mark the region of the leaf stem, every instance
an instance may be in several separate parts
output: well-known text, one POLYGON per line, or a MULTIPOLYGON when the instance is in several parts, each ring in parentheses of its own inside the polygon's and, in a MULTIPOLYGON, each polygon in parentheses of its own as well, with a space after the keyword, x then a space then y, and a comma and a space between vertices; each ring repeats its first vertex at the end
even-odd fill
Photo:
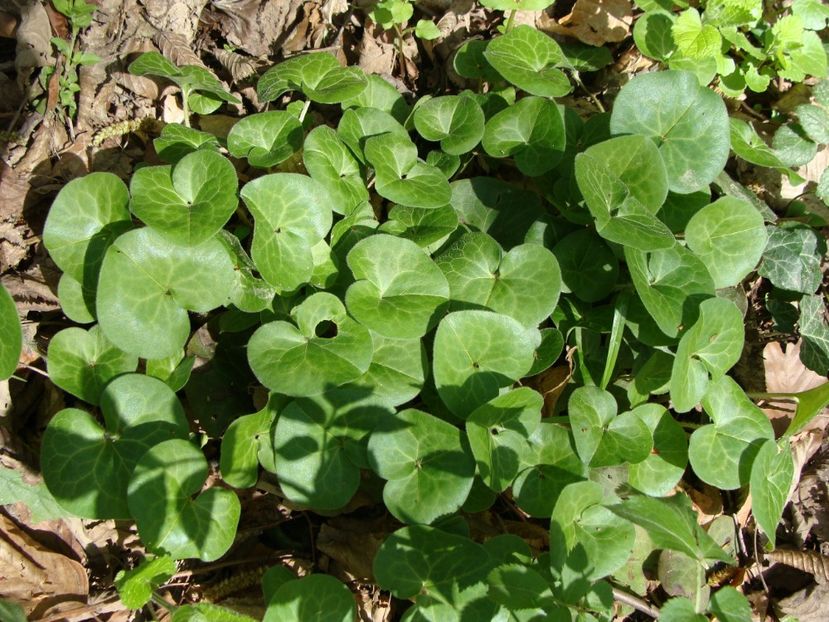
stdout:
POLYGON ((512 9, 509 14, 505 27, 504 34, 509 33, 512 29, 514 27, 514 23, 515 17, 517 13, 517 9, 512 9))
POLYGON ((622 590, 616 587, 612 587, 612 592, 614 600, 621 603, 632 607, 636 610, 657 620, 660 614, 659 609, 655 608, 639 597, 622 590))
POLYGON ((797 402, 799 397, 797 393, 780 393, 758 392, 746 392, 746 394, 749 398, 757 400, 780 400, 797 402))

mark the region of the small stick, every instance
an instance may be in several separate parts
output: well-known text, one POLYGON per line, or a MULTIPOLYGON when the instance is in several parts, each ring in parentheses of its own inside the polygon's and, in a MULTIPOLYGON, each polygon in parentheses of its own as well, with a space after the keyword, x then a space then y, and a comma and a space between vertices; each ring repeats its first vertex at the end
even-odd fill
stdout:
POLYGON ((640 598, 634 595, 613 586, 612 591, 614 600, 632 607, 637 610, 657 620, 661 612, 659 610, 653 607, 640 598))

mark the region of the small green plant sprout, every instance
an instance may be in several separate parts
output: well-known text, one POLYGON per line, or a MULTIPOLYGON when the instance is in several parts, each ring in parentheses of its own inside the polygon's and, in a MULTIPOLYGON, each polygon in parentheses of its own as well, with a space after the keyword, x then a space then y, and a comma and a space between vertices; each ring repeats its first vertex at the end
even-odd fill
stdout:
POLYGON ((513 27, 515 16, 518 11, 541 11, 552 5, 554 2, 547 0, 480 0, 480 4, 487 8, 508 13, 507 22, 499 27, 499 31, 503 34, 508 33, 513 27))
MULTIPOLYGON (((70 37, 68 41, 60 37, 53 37, 50 42, 61 55, 61 61, 52 67, 44 68, 39 77, 39 83, 45 92, 51 80, 58 73, 58 99, 56 109, 63 121, 71 122, 77 112, 77 94, 80 90, 78 79, 78 66, 93 65, 101 61, 97 55, 76 49, 78 36, 82 30, 91 24, 93 14, 97 9, 96 5, 82 0, 56 0, 52 3, 57 11, 66 16, 70 26, 70 37)), ((45 114, 46 98, 39 98, 35 103, 35 107, 41 114, 45 114)))
POLYGON ((193 65, 178 67, 158 52, 145 52, 129 65, 129 71, 136 75, 149 75, 168 79, 176 84, 181 90, 185 126, 190 127, 190 111, 205 115, 214 112, 225 102, 239 105, 240 100, 228 92, 217 78, 206 68, 193 65))
POLYGON ((797 0, 791 4, 791 8, 771 22, 763 18, 763 0, 704 0, 698 7, 674 0, 670 2, 637 2, 646 13, 637 20, 633 33, 636 46, 646 55, 667 64, 670 68, 689 70, 695 73, 701 84, 707 84, 716 78, 717 87, 728 97, 740 97, 746 89, 759 93, 764 92, 773 80, 803 81, 807 77, 824 78, 827 74, 827 55, 818 33, 829 23, 829 8, 819 0, 797 0), (677 14, 673 7, 681 9, 677 14))
POLYGON ((408 72, 403 46, 404 39, 409 33, 420 39, 425 41, 437 39, 441 36, 441 31, 433 21, 426 19, 419 19, 414 26, 407 26, 414 13, 414 0, 379 0, 374 6, 369 13, 371 20, 385 31, 394 31, 399 63, 404 72, 408 72))

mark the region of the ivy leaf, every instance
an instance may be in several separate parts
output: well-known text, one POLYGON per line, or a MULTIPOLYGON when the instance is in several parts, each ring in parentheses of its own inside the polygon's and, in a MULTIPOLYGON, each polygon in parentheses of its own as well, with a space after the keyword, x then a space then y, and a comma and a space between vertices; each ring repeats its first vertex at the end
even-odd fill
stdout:
POLYGON ((649 253, 630 247, 624 249, 625 259, 637 292, 643 304, 662 332, 671 337, 676 337, 684 327, 692 325, 696 319, 695 315, 698 305, 701 301, 714 295, 714 284, 705 263, 684 247, 678 244, 668 249, 656 250, 649 253))
POLYGON ((451 95, 430 98, 414 110, 414 125, 420 135, 427 140, 440 143, 442 151, 451 155, 461 155, 470 151, 479 143, 484 133, 485 118, 481 107, 472 97, 451 95))
POLYGON ((530 94, 545 97, 559 97, 568 94, 572 88, 565 74, 555 67, 566 64, 565 57, 559 46, 552 38, 533 27, 521 24, 515 27, 506 34, 491 40, 483 54, 490 65, 506 80, 530 94))
POLYGON ((108 382, 120 374, 135 371, 138 365, 138 357, 124 352, 113 346, 96 324, 87 331, 81 328, 71 327, 58 332, 50 341, 47 358, 47 370, 53 383, 62 389, 91 404, 97 405, 102 391, 108 382))
POLYGON ((781 226, 767 227, 768 239, 762 258, 762 262, 758 268, 758 274, 770 280, 773 285, 781 289, 808 294, 816 293, 821 281, 820 262, 826 251, 826 241, 813 228, 795 223, 793 226, 781 226))
POLYGON ((365 141, 365 155, 367 160, 375 168, 377 193, 389 200, 406 206, 424 208, 439 208, 449 203, 451 194, 448 182, 440 170, 417 159, 417 148, 407 135, 393 132, 384 135, 372 136, 365 141))
POLYGON ((460 431, 452 425, 419 410, 407 409, 385 419, 371 435, 368 444, 368 459, 373 470, 387 481, 383 491, 383 500, 389 511, 402 522, 429 524, 458 510, 469 494, 475 473, 475 460, 460 431))
POLYGON ((724 168, 730 150, 728 113, 722 100, 716 93, 701 86, 693 74, 682 71, 661 71, 637 76, 622 88, 615 101, 609 128, 613 134, 639 134, 651 138, 658 145, 668 176, 669 189, 677 193, 686 194, 699 190, 711 183, 724 168))
POLYGON ((290 312, 296 325, 285 321, 270 322, 257 329, 248 342, 248 359, 254 373, 263 385, 276 392, 299 397, 317 395, 329 389, 357 379, 368 370, 372 357, 372 343, 369 331, 349 317, 342 302, 331 293, 319 292, 310 296, 290 312))
POLYGON ((536 329, 525 327, 510 317, 489 311, 469 310, 450 313, 438 325, 434 341, 433 370, 435 383, 440 398, 454 414, 463 417, 499 394, 500 390, 524 376, 533 365, 535 350, 540 343, 540 335, 536 329))
POLYGON ((671 373, 670 392, 674 408, 679 412, 686 412, 696 405, 709 388, 709 375, 712 381, 716 381, 739 360, 744 340, 744 328, 742 314, 733 302, 720 298, 710 298, 699 304, 699 317, 693 326, 687 330, 680 341, 671 373))
POLYGON ((356 622, 357 618, 354 596, 346 585, 331 576, 322 574, 312 574, 299 579, 289 581, 281 585, 268 601, 263 622, 279 622, 285 620, 299 620, 311 622, 356 622))
POLYGON ((686 239, 688 246, 705 264, 713 279, 715 287, 719 289, 736 285, 757 266, 767 242, 767 236, 762 216, 750 203, 731 197, 725 196, 697 212, 690 220, 686 228, 686 239))
POLYGON ((819 106, 811 104, 803 104, 796 107, 794 111, 797 116, 799 122, 808 137, 816 143, 823 144, 829 143, 829 112, 825 109, 819 106))
POLYGON ((51 493, 62 507, 76 515, 89 518, 130 518, 127 501, 127 487, 132 470, 145 451, 163 441, 176 438, 187 438, 189 427, 182 407, 172 390, 160 380, 137 374, 126 374, 110 382, 101 395, 101 408, 104 419, 104 428, 87 412, 72 408, 64 409, 52 418, 44 434, 41 451, 41 465, 44 479, 51 493))
POLYGON ((525 386, 502 394, 479 407, 468 416, 466 428, 472 452, 477 462, 480 475, 486 485, 497 492, 505 490, 516 477, 527 452, 531 450, 527 440, 540 422, 543 399, 540 394, 525 386))
POLYGON ((389 113, 378 109, 367 107, 345 109, 337 128, 337 133, 339 137, 349 148, 358 160, 365 162, 364 146, 369 138, 391 133, 399 135, 399 140, 408 139, 408 133, 401 123, 389 113))
POLYGON ((94 292, 97 286, 99 270, 107 249, 120 234, 132 228, 131 217, 128 209, 129 197, 126 185, 113 173, 97 172, 71 181, 62 188, 52 204, 44 226, 43 242, 51 257, 60 269, 82 284, 84 288, 94 292))
POLYGON ((276 473, 282 489, 289 500, 319 510, 334 510, 345 506, 356 492, 360 482, 360 469, 368 466, 366 451, 368 435, 382 420, 395 417, 393 410, 372 394, 362 389, 335 389, 317 397, 298 399, 291 402, 281 411, 273 431, 276 473))
POLYGON ((227 251, 215 237, 195 247, 175 246, 149 227, 122 234, 107 251, 101 269, 97 299, 97 312, 102 332, 113 344, 125 352, 149 359, 165 358, 181 351, 191 332, 187 310, 204 313, 226 303, 236 279, 227 251))
POLYGON ((829 329, 825 317, 825 310, 824 297, 820 295, 811 295, 802 297, 800 304, 800 318, 799 322, 800 332, 803 342, 801 349, 801 359, 805 366, 821 375, 829 375, 829 329))
POLYGON ((427 332, 436 321, 434 317, 437 311, 449 298, 449 286, 443 274, 427 254, 415 242, 385 234, 377 234, 361 240, 348 253, 347 262, 356 280, 347 290, 345 296, 346 306, 353 317, 364 326, 385 336, 407 339, 419 338, 427 332))
POLYGON ((516 165, 523 174, 532 177, 540 176, 553 169, 563 155, 565 144, 565 135, 563 115, 555 103, 545 98, 529 96, 524 98, 490 118, 486 124, 482 141, 482 145, 487 154, 496 158, 513 157, 516 165))
POLYGON ((391 115, 398 123, 403 124, 409 116, 410 108, 403 97, 393 85, 379 75, 368 75, 366 88, 360 94, 342 101, 341 105, 344 110, 351 108, 360 108, 375 109, 391 115))
POLYGON ((278 413, 270 401, 265 407, 256 413, 240 417, 230 424, 222 437, 220 455, 220 469, 223 480, 231 486, 238 488, 248 488, 254 486, 258 480, 259 456, 266 450, 265 446, 270 444, 270 431, 278 413))
POLYGON ((199 150, 185 156, 174 166, 153 166, 140 168, 133 174, 130 185, 132 197, 130 208, 134 214, 152 228, 174 243, 189 246, 196 246, 213 237, 227 222, 235 210, 238 202, 236 195, 238 182, 235 169, 228 159, 211 150, 199 150))
POLYGON ((528 327, 534 327, 551 315, 557 304, 561 287, 560 271, 555 256, 539 244, 525 244, 517 246, 505 253, 494 239, 484 233, 466 233, 438 257, 437 264, 449 282, 453 308, 486 308, 512 317, 528 327))
POLYGON ((310 280, 314 270, 312 247, 319 243, 330 230, 332 222, 332 200, 323 185, 309 177, 294 173, 277 173, 256 178, 243 186, 240 195, 254 216, 254 235, 251 247, 251 256, 262 277, 279 291, 291 291, 310 280))
POLYGON ((152 447, 138 461, 129 481, 128 494, 129 511, 136 522, 141 539, 148 549, 165 553, 175 559, 198 558, 204 561, 215 561, 229 549, 235 536, 240 514, 240 502, 232 491, 214 486, 194 497, 202 488, 208 474, 208 464, 201 451, 188 441, 175 439, 165 441, 152 447))
POLYGON ((704 482, 724 490, 733 490, 749 483, 753 462, 764 441, 773 439, 773 431, 766 415, 752 403, 739 386, 729 376, 725 376, 711 383, 702 401, 703 406, 713 422, 694 431, 689 442, 689 460, 694 471, 704 482))
POLYGON ((313 129, 305 139, 303 147, 303 162, 310 176, 325 186, 333 200, 332 209, 338 213, 349 213, 357 206, 369 199, 369 195, 361 175, 359 164, 334 130, 327 126, 322 125, 313 129))
POLYGON ((170 579, 176 571, 176 566, 174 560, 167 556, 162 556, 144 560, 135 568, 127 571, 121 570, 115 576, 114 583, 121 601, 124 606, 130 609, 142 609, 150 600, 154 590, 170 579))
POLYGON ((303 138, 302 126, 294 115, 285 111, 269 111, 245 116, 233 125, 227 137, 227 146, 229 153, 235 157, 247 159, 250 165, 259 168, 269 168, 283 162, 302 148, 303 138))
POLYGON ((635 408, 631 411, 646 424, 653 436, 653 450, 645 460, 629 466, 629 482, 631 486, 648 495, 659 497, 669 494, 682 477, 688 462, 688 443, 685 432, 664 407, 658 404, 648 403, 635 408))
POLYGON ((735 562, 702 528, 698 523, 689 498, 683 494, 677 494, 671 497, 657 498, 636 495, 619 504, 608 506, 612 512, 646 529, 651 540, 656 548, 676 550, 702 563, 712 559, 731 563, 735 562))
POLYGON ((0 283, 0 380, 5 380, 11 376, 17 368, 22 349, 22 330, 16 306, 12 298, 4 286, 0 283))
POLYGON ((771 546, 775 547, 776 535, 776 528, 782 516, 794 475, 794 462, 788 438, 783 438, 779 442, 769 439, 762 444, 751 467, 750 488, 752 499, 752 512, 758 524, 767 536, 771 546))

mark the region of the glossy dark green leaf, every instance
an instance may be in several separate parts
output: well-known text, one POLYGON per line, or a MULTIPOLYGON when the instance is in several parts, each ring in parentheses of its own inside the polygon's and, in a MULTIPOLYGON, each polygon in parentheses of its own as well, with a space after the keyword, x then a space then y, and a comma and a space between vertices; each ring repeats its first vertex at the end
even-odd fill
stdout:
POLYGON ((566 59, 560 47, 551 37, 531 26, 522 24, 515 27, 506 34, 491 41, 484 52, 484 56, 492 67, 505 79, 530 94, 546 97, 560 97, 570 92, 572 88, 565 74, 555 67, 566 64, 566 59))
POLYGON ((454 426, 419 410, 407 409, 387 418, 370 436, 368 446, 368 458, 373 470, 387 481, 383 491, 383 499, 388 510, 402 522, 429 524, 458 510, 469 494, 475 473, 475 460, 460 431, 454 426))
POLYGON ((344 111, 349 108, 373 108, 389 114, 401 124, 405 122, 410 113, 410 107, 395 86, 379 75, 372 74, 367 76, 367 87, 356 96, 344 100, 340 103, 344 111))
POLYGON ((704 622, 708 619, 703 614, 696 612, 694 605, 688 598, 682 597, 676 597, 669 600, 660 610, 660 620, 667 622, 704 622))
POLYGON ((816 293, 821 281, 820 262, 826 251, 826 240, 814 229, 805 225, 795 224, 791 226, 783 226, 767 227, 768 239, 758 271, 760 275, 768 279, 776 288, 808 294, 816 293))
POLYGON ((288 91, 300 90, 312 101, 325 104, 333 104, 356 97, 366 88, 367 82, 365 74, 356 67, 343 68, 334 56, 325 52, 320 52, 295 56, 276 65, 263 74, 256 86, 260 101, 272 101, 288 91))
POLYGON ((589 229, 580 229, 567 235, 552 248, 561 269, 564 293, 571 292, 578 298, 586 302, 596 302, 608 296, 617 282, 619 273, 619 263, 615 255, 606 242, 589 229))
POLYGON ((0 284, 0 380, 5 380, 13 374, 17 367, 22 348, 22 331, 16 305, 5 287, 0 284))
POLYGON ((162 128, 160 136, 153 141, 153 145, 160 159, 171 164, 175 164, 185 156, 197 150, 204 149, 218 151, 219 147, 218 139, 212 134, 194 129, 177 123, 168 123, 162 128))
POLYGON ((226 223, 234 212, 238 203, 236 172, 231 162, 213 150, 200 150, 184 156, 175 166, 156 166, 139 168, 133 175, 130 185, 131 198, 130 210, 147 225, 174 243, 187 246, 196 246, 213 237, 226 223))
POLYGON ((712 182, 723 169, 729 154, 729 131, 727 110, 722 100, 716 93, 701 86, 693 74, 681 71, 663 71, 639 75, 623 87, 614 103, 611 119, 611 131, 615 134, 641 134, 655 141, 665 164, 670 190, 680 193, 689 193, 700 189, 712 182))
POLYGON ((159 380, 136 374, 126 374, 109 383, 101 395, 101 408, 104 419, 103 427, 87 412, 72 408, 61 410, 49 423, 42 442, 41 466, 45 482, 60 505, 76 515, 88 518, 130 518, 127 500, 127 487, 133 468, 145 452, 156 444, 171 439, 188 437, 189 428, 183 409, 172 390, 159 380))
POLYGON ((337 127, 337 133, 339 137, 349 148, 358 160, 365 163, 364 147, 365 143, 370 137, 388 133, 398 134, 402 137, 408 137, 408 133, 400 121, 389 113, 379 109, 362 107, 345 110, 337 127))
POLYGON ((303 135, 301 124, 295 116, 285 111, 269 111, 246 116, 234 124, 227 137, 227 148, 231 155, 238 158, 246 158, 251 166, 262 168, 272 167, 287 159, 302 147, 303 135))
POLYGON ((212 561, 224 555, 233 542, 240 515, 240 503, 234 492, 215 485, 200 493, 208 474, 208 463, 201 451, 187 440, 168 440, 152 447, 138 461, 129 481, 128 494, 129 510, 138 527, 139 536, 148 549, 168 554, 175 559, 198 558, 204 561, 212 561))
POLYGON ((379 398, 393 405, 404 404, 418 395, 424 383, 427 372, 428 363, 425 351, 420 339, 401 339, 385 337, 372 331, 373 354, 370 366, 366 373, 351 384, 371 391, 379 398))
POLYGON ((459 223, 457 214, 450 204, 436 209, 426 209, 397 205, 390 210, 388 220, 381 225, 380 231, 408 239, 428 250, 438 245, 457 229, 459 223))
POLYGON ((612 394, 594 386, 582 386, 573 391, 568 402, 568 410, 571 427, 577 450, 580 457, 585 464, 589 464, 600 444, 605 431, 617 415, 617 406, 616 401, 612 394))
POLYGON ((825 318, 825 297, 818 295, 804 296, 800 303, 800 333, 803 341, 800 356, 805 366, 821 375, 829 375, 829 326, 825 318))

